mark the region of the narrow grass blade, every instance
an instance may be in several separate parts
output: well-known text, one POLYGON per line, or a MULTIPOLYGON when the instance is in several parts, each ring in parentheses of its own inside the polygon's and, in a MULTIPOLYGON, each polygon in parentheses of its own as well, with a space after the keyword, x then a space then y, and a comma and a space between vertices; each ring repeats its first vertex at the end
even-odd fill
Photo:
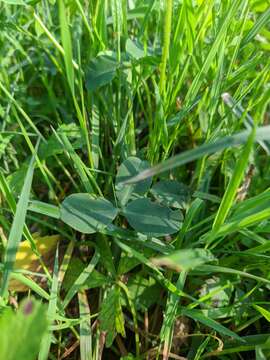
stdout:
POLYGON ((199 269, 200 272, 207 272, 208 274, 212 272, 221 273, 225 273, 229 274, 238 275, 242 277, 244 277, 255 280, 255 281, 262 282, 266 284, 270 284, 270 280, 242 271, 225 267, 212 265, 201 265, 199 269))
MULTIPOLYGON (((6 179, 3 174, 1 170, 0 171, 0 189, 11 210, 14 215, 16 211, 16 202, 11 190, 6 179)), ((32 245, 34 244, 34 242, 31 234, 29 230, 25 224, 24 227, 23 233, 25 237, 29 240, 32 245)))
POLYGON ((202 66, 200 70, 193 81, 186 96, 186 99, 188 103, 194 100, 198 93, 200 87, 205 75, 208 71, 216 55, 219 50, 223 40, 226 35, 227 30, 229 27, 239 7, 240 1, 236 0, 232 2, 232 3, 228 11, 225 16, 221 25, 214 41, 202 66))
MULTIPOLYGON (((55 319, 57 309, 58 291, 58 286, 59 264, 59 253, 58 248, 57 246, 55 257, 54 268, 53 273, 53 277, 51 289, 48 309, 47 312, 47 318, 50 323, 53 323, 55 319)), ((41 344, 38 360, 47 360, 49 355, 51 343, 52 341, 52 332, 50 331, 46 333, 42 339, 41 344)))
POLYGON ((153 272, 159 282, 168 290, 179 297, 184 297, 190 299, 195 302, 197 302, 197 300, 176 287, 173 283, 163 276, 162 272, 148 259, 143 255, 134 249, 116 239, 114 239, 115 243, 123 250, 137 259, 143 264, 150 268, 153 272))
POLYGON ((59 16, 60 22, 61 38, 64 50, 64 58, 67 78, 71 91, 73 95, 75 90, 74 85, 74 70, 72 62, 72 47, 71 36, 68 23, 65 6, 63 0, 59 0, 59 16))
MULTIPOLYGON (((140 352, 140 346, 141 346, 139 334, 139 330, 137 316, 136 311, 133 300, 131 298, 130 293, 128 288, 123 282, 119 281, 118 284, 121 287, 125 294, 127 298, 128 303, 130 308, 131 313, 133 318, 134 326, 135 340, 136 356, 139 356, 140 352)), ((123 327, 122 333, 123 331, 125 336, 125 330, 123 327)), ((123 324, 123 326, 124 328, 124 319, 122 320, 123 324)), ((120 310, 122 314, 121 308, 120 309, 120 310)), ((121 303, 120 306, 121 307, 121 303)))
POLYGON ((173 4, 173 0, 167 0, 165 3, 165 11, 164 32, 164 38, 162 56, 160 70, 161 75, 160 76, 160 82, 159 87, 161 96, 162 95, 164 95, 166 88, 165 89, 166 79, 166 69, 167 61, 169 54, 170 40, 171 32, 172 16, 173 4))
MULTIPOLYGON (((122 183, 125 184, 130 184, 138 182, 150 177, 151 177, 170 170, 200 158, 207 155, 221 151, 227 148, 238 146, 246 142, 251 133, 252 132, 248 130, 246 130, 231 136, 227 136, 220 139, 214 142, 206 143, 194 149, 188 150, 181 154, 174 156, 163 162, 151 168, 147 169, 143 171, 139 174, 122 183)), ((270 139, 270 126, 265 126, 257 129, 256 135, 254 140, 258 141, 270 139)))
POLYGON ((262 14, 259 18, 254 24, 253 26, 243 39, 242 42, 242 46, 244 46, 252 40, 261 30, 265 25, 269 24, 270 18, 270 6, 266 11, 262 13, 262 14))
POLYGON ((228 329, 216 321, 210 318, 205 316, 202 312, 198 310, 182 309, 181 313, 186 316, 191 318, 196 321, 198 321, 207 326, 222 334, 236 339, 240 341, 244 342, 239 335, 228 329))
POLYGON ((93 106, 92 115, 92 152, 93 164, 95 169, 98 169, 99 165, 100 150, 99 141, 100 143, 99 137, 100 139, 100 115, 99 110, 96 105, 93 106))
POLYGON ((76 0, 74 1, 78 9, 81 16, 83 22, 89 34, 89 37, 94 43, 94 39, 93 32, 88 21, 85 10, 84 10, 82 5, 80 1, 78 0, 76 0))
POLYGON ((22 116, 30 126, 41 139, 44 139, 43 135, 42 135, 33 122, 26 112, 23 109, 14 97, 8 90, 2 82, 0 80, 0 88, 7 97, 11 102, 17 109, 22 116))
MULTIPOLYGON (((164 341, 164 347, 163 354, 166 360, 169 356, 170 350, 171 349, 174 332, 174 324, 177 317, 177 313, 179 306, 179 296, 171 293, 168 298, 166 305, 162 327, 160 333, 161 345, 164 341)), ((177 281, 176 286, 178 290, 183 291, 186 279, 187 274, 184 270, 183 272, 181 272, 177 281)))
MULTIPOLYGON (((267 209, 257 212, 254 214, 247 216, 246 215, 243 219, 239 219, 223 224, 217 231, 214 229, 207 234, 206 235, 204 240, 208 245, 213 242, 216 238, 221 237, 223 237, 240 230, 254 225, 270 218, 270 210, 268 207, 267 209)), ((256 237, 257 236, 253 236, 254 241, 256 237)))
POLYGON ((75 241, 72 239, 69 243, 66 250, 60 267, 59 272, 59 289, 61 288, 66 272, 70 264, 71 259, 75 244, 75 241))
MULTIPOLYGON (((230 108, 235 115, 238 119, 244 118, 244 122, 247 129, 251 129, 254 125, 254 121, 250 114, 246 113, 243 107, 234 100, 232 96, 228 93, 223 93, 222 95, 222 99, 226 105, 230 108)), ((259 144, 264 148, 268 155, 269 153, 270 155, 270 146, 269 142, 263 141, 259 141, 259 144)))
POLYGON ((85 282, 90 275, 91 277, 91 273, 94 269, 98 262, 100 258, 100 254, 96 251, 89 264, 81 273, 67 293, 62 305, 63 309, 65 309, 68 304, 85 282))
POLYGON ((67 156, 71 158, 72 162, 72 164, 78 174, 85 189, 88 193, 93 193, 93 187, 91 186, 91 182, 94 185, 97 190, 97 191, 101 196, 101 191, 94 177, 90 172, 86 170, 86 167, 83 162, 74 149, 67 136, 63 133, 57 134, 55 130, 53 130, 55 135, 59 141, 62 145, 65 152, 66 152, 67 156))
POLYGON ((80 350, 81 360, 88 360, 92 359, 92 334, 90 316, 90 308, 88 302, 87 296, 85 291, 80 291, 82 292, 78 292, 79 309, 80 313, 80 317, 85 319, 80 323, 80 350))
POLYGON ((246 168, 248 164, 250 154, 252 150, 255 137, 256 133, 256 128, 254 128, 251 133, 245 146, 236 164, 235 169, 231 178, 220 205, 213 224, 213 229, 214 231, 218 230, 225 220, 230 210, 234 200, 236 194, 244 176, 246 168))
POLYGON ((48 301, 50 298, 49 294, 36 283, 36 282, 29 278, 18 272, 12 272, 10 277, 12 278, 10 279, 14 279, 20 282, 30 289, 42 298, 48 301))
POLYGON ((60 212, 59 207, 46 203, 39 201, 31 201, 29 205, 28 210, 37 213, 48 216, 52 218, 59 219, 60 217, 60 212))
POLYGON ((35 165, 35 157, 33 156, 31 161, 27 172, 19 201, 16 210, 9 236, 5 255, 4 260, 4 269, 0 295, 5 296, 7 291, 11 272, 13 268, 14 263, 16 259, 16 253, 20 242, 22 237, 25 221, 30 193, 32 181, 35 165))
MULTIPOLYGON (((63 47, 61 46, 57 40, 53 35, 48 29, 45 25, 41 18, 40 18, 36 12, 33 13, 34 18, 42 29, 46 35, 54 45, 57 50, 65 57, 65 51, 63 47)), ((79 69, 78 65, 73 59, 72 61, 73 67, 77 70, 79 69)))
POLYGON ((258 305, 255 305, 254 303, 253 307, 269 322, 270 322, 270 314, 269 310, 267 310, 264 308, 258 305))

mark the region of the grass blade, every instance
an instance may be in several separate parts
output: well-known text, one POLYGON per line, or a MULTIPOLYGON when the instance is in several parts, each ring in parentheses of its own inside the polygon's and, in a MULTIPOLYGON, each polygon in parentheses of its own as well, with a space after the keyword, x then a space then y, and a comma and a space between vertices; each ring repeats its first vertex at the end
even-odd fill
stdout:
POLYGON ((11 279, 14 279, 20 282, 30 289, 42 298, 48 301, 50 298, 49 294, 36 283, 36 282, 29 278, 25 276, 21 273, 17 272, 12 272, 11 275, 11 279))
MULTIPOLYGON (((168 298, 164 315, 164 319, 160 333, 161 345, 163 341, 164 343, 163 357, 168 358, 172 344, 173 337, 174 333, 174 326, 175 320, 177 316, 177 312, 179 307, 179 296, 175 294, 171 293, 168 298)), ((183 291, 184 286, 186 279, 187 274, 184 270, 180 275, 176 283, 177 290, 183 291)))
POLYGON ((270 284, 270 280, 242 271, 225 267, 212 265, 201 265, 199 269, 200 272, 207 272, 208 274, 212 272, 223 273, 238 275, 242 277, 244 277, 255 280, 255 281, 262 282, 266 284, 270 284))
POLYGON ((260 31, 265 25, 269 24, 270 18, 270 8, 268 8, 259 18, 255 23, 253 26, 243 39, 242 42, 242 46, 244 46, 252 40, 260 31))
POLYGON ((82 292, 78 292, 79 309, 80 313, 80 317, 85 319, 80 323, 80 350, 81 360, 88 360, 92 358, 92 334, 90 316, 90 308, 88 302, 87 296, 85 291, 80 291, 82 292))
MULTIPOLYGON (((58 246, 56 250, 55 258, 52 283, 50 296, 48 309, 47 312, 47 317, 50 323, 53 323, 55 319, 57 308, 58 290, 58 286, 59 264, 59 257, 58 246)), ((44 336, 42 340, 38 360, 44 360, 48 359, 51 344, 52 340, 52 333, 53 332, 49 331, 44 336)))
POLYGON ((16 257, 17 250, 22 237, 29 200, 32 181, 35 165, 35 157, 33 156, 30 163, 25 179, 20 198, 18 202, 14 218, 10 232, 4 260, 4 269, 0 295, 5 297, 8 287, 10 276, 16 257))
MULTIPOLYGON (((143 171, 139 174, 122 183, 124 184, 130 184, 138 182, 150 177, 151 177, 170 170, 200 158, 207 155, 221 151, 227 148, 238 146, 246 142, 251 133, 249 130, 245 130, 234 135, 224 137, 214 142, 206 143, 194 149, 188 150, 181 154, 174 156, 163 162, 151 168, 147 169, 143 171)), ((257 129, 256 135, 254 140, 258 141, 270 139, 270 126, 265 126, 257 129)))
POLYGON ((43 202, 39 201, 31 201, 29 205, 28 210, 37 213, 42 214, 49 217, 57 219, 61 218, 60 217, 60 212, 59 207, 43 202))
POLYGON ((98 262, 100 257, 99 253, 96 251, 89 264, 81 273, 67 293, 62 305, 63 309, 67 308, 66 307, 77 292, 85 282, 86 280, 91 274, 98 262))
POLYGON ((165 6, 166 10, 165 12, 164 31, 164 40, 160 70, 161 75, 160 76, 160 82, 159 87, 161 96, 162 95, 164 95, 166 88, 165 90, 166 76, 166 69, 167 61, 169 53, 170 41, 171 30, 172 16, 173 4, 173 0, 169 0, 165 2, 165 6))
POLYGON ((234 172, 223 197, 217 213, 213 225, 213 229, 214 231, 218 230, 225 220, 231 208, 232 204, 241 182, 244 176, 246 168, 248 164, 250 154, 252 150, 255 137, 256 133, 256 128, 254 128, 251 133, 245 146, 236 164, 234 172))
POLYGON ((193 81, 186 96, 186 99, 188 103, 192 102, 197 95, 201 84, 204 79, 205 74, 207 73, 216 55, 220 48, 220 46, 226 35, 227 30, 231 23, 233 18, 237 11, 239 7, 240 1, 233 1, 224 19, 217 35, 199 72, 193 81))
MULTIPOLYGON (((244 117, 244 122, 247 129, 251 129, 254 125, 254 121, 252 117, 247 113, 245 111, 243 107, 233 99, 233 97, 228 93, 223 93, 222 95, 222 99, 226 105, 230 108, 237 118, 242 119, 243 115, 244 117)), ((259 144, 264 148, 268 155, 269 153, 270 155, 270 146, 269 142, 260 141, 259 144)))
POLYGON ((64 56, 65 67, 66 69, 66 73, 68 81, 72 93, 73 95, 75 90, 74 85, 74 70, 72 60, 72 48, 71 35, 69 30, 69 26, 66 13, 65 5, 63 0, 59 0, 59 14, 60 24, 61 36, 64 52, 63 56, 64 56))
POLYGON ((222 334, 244 342, 239 335, 228 329, 216 321, 210 318, 205 316, 202 312, 198 310, 182 309, 182 314, 191 318, 196 321, 198 321, 207 326, 222 334))

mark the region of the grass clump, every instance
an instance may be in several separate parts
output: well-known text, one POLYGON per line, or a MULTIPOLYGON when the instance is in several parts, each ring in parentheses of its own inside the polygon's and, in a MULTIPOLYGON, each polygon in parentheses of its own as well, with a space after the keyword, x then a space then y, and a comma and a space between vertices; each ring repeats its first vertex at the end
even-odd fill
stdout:
POLYGON ((2 0, 0 4, 0 95, 0 277, 0 358, 13 360, 48 359, 180 359, 197 360, 206 358, 263 360, 269 358, 269 253, 270 199, 269 180, 270 129, 269 123, 270 75, 270 1, 244 0, 167 0, 46 1, 2 0), (13 352, 7 353, 8 345, 17 333, 13 352))

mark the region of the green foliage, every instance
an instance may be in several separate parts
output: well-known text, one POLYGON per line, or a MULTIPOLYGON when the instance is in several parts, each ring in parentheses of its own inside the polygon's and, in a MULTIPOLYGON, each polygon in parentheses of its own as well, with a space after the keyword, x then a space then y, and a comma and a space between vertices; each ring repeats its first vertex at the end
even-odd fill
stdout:
POLYGON ((230 330, 220 324, 214 320, 203 315, 204 314, 200 311, 196 310, 182 309, 182 314, 187 316, 193 319, 194 320, 198 321, 211 328, 219 332, 220 333, 230 337, 235 338, 241 341, 241 337, 236 334, 230 330))
POLYGON ((26 175, 20 199, 16 207, 14 218, 10 232, 7 247, 5 252, 3 277, 1 287, 1 296, 5 296, 8 289, 8 286, 11 273, 13 269, 16 258, 16 255, 22 236, 25 220, 30 193, 34 169, 34 156, 32 159, 26 175))
POLYGON ((181 213, 177 210, 174 211, 166 207, 160 205, 156 203, 152 202, 148 199, 138 199, 129 203, 126 207, 123 212, 129 223, 136 231, 147 234, 151 236, 162 236, 172 234, 178 231, 180 228, 182 218, 181 213))
POLYGON ((109 347, 111 346, 116 335, 116 332, 120 332, 125 337, 124 328, 124 320, 121 307, 120 300, 120 295, 119 288, 113 286, 109 291, 103 303, 101 311, 99 315, 99 319, 101 326, 101 330, 106 332, 106 346, 109 347))
POLYGON ((194 249, 189 249, 179 250, 174 252, 168 256, 155 259, 151 260, 157 265, 163 265, 176 270, 177 271, 187 271, 201 266, 202 264, 216 260, 212 253, 208 250, 196 248, 194 249))
POLYGON ((6 309, 1 315, 0 320, 0 326, 1 330, 0 335, 0 356, 2 359, 13 360, 17 359, 34 360, 38 354, 41 341, 43 335, 47 329, 46 311, 45 306, 32 299, 27 299, 21 303, 19 308, 16 313, 10 309, 6 309))
POLYGON ((75 194, 71 195, 65 199, 61 205, 60 210, 60 219, 73 228, 83 233, 88 233, 88 234, 100 231, 113 221, 113 220, 117 214, 117 211, 109 201, 103 198, 96 198, 88 194, 75 194))
POLYGON ((99 88, 110 83, 116 75, 116 70, 118 69, 119 65, 116 59, 110 52, 102 54, 91 60, 87 70, 86 79, 86 86, 89 91, 94 91, 99 88))
POLYGON ((186 204, 188 203, 189 197, 189 190, 187 186, 178 182, 174 180, 166 180, 158 182, 151 188, 151 192, 155 197, 155 198, 165 205, 175 208, 185 208, 186 204))
POLYGON ((178 358, 192 360, 212 358, 236 360, 240 358, 269 359, 269 254, 270 112, 270 52, 269 0, 172 0, 168 1, 118 0, 105 1, 59 0, 1 0, 0 5, 0 273, 1 280, 0 317, 0 358, 21 359, 104 359, 178 358), (25 315, 22 309, 5 311, 10 305, 15 309, 22 296, 8 284, 10 279, 19 283, 33 296, 48 304, 47 310, 34 301, 33 314, 25 315), (57 251, 46 256, 33 239, 35 231, 44 239, 56 234, 59 244, 57 251), (21 239, 27 247, 27 258, 32 266, 13 266, 21 239))
POLYGON ((149 189, 151 185, 152 180, 149 178, 135 185, 123 185, 123 182, 136 175, 147 168, 151 165, 146 161, 143 161, 136 157, 129 157, 121 164, 119 168, 117 173, 115 186, 116 188, 116 195, 118 199, 121 206, 124 206, 131 199, 139 195, 144 195, 149 189))
MULTIPOLYGON (((122 207, 122 213, 126 218, 131 227, 138 232, 153 236, 162 236, 172 234, 178 231, 181 227, 182 215, 179 210, 171 210, 170 208, 151 201, 147 198, 142 198, 136 199, 146 193, 151 185, 151 179, 147 179, 135 185, 123 185, 123 182, 135 175, 140 171, 148 167, 148 163, 141 160, 135 157, 129 157, 120 167, 116 179, 116 194, 122 207), (128 200, 136 198, 130 202, 128 204, 128 200)), ((96 232, 100 232, 110 225, 118 213, 121 209, 117 209, 107 200, 103 198, 95 198, 88 194, 72 194, 63 201, 60 208, 60 216, 61 220, 76 230, 88 234, 96 232)), ((183 189, 183 185, 176 182, 169 183, 169 191, 175 192, 173 200, 164 199, 167 195, 164 189, 164 183, 157 184, 156 189, 152 192, 160 199, 163 195, 163 200, 168 206, 179 207, 181 198, 181 194, 177 196, 177 190, 183 189), (175 206, 175 201, 179 202, 175 206)), ((50 215, 45 205, 43 206, 44 214, 50 215)), ((43 211, 39 208, 31 208, 37 212, 43 211)), ((187 193, 187 187, 183 190, 187 193)), ((54 212, 51 217, 55 217, 54 212)))

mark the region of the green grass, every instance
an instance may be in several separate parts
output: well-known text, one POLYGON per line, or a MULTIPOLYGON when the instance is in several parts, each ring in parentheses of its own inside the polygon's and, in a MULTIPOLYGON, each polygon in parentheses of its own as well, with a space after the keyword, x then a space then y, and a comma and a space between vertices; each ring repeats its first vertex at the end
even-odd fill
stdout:
POLYGON ((270 218, 270 125, 270 0, 93 0, 44 0, 40 1, 2 0, 0 4, 0 311, 0 358, 13 360, 108 359, 180 359, 197 360, 206 358, 266 360, 270 358, 269 244, 270 218), (22 268, 15 268, 19 245, 22 240, 29 241, 36 260, 22 268), (60 235, 61 241, 47 253, 37 251, 35 232, 43 236, 60 235), (15 279, 29 290, 22 292, 14 284, 15 279), (12 352, 7 352, 15 335, 17 339, 12 352))

